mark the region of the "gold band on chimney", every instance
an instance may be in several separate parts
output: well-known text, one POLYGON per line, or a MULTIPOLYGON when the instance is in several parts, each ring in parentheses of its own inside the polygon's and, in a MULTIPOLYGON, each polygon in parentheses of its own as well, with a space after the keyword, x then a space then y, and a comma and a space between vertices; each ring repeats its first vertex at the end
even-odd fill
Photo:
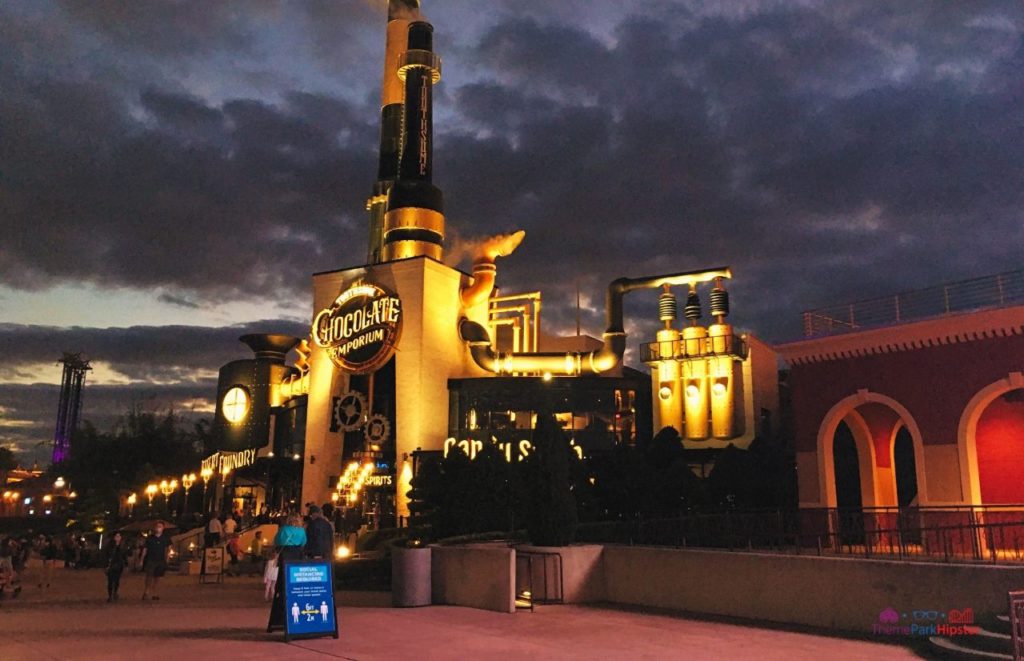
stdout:
POLYGON ((399 61, 402 55, 406 51, 408 28, 410 21, 406 19, 395 19, 388 22, 387 28, 385 61, 382 88, 382 107, 403 102, 404 94, 404 86, 398 75, 399 61))
POLYGON ((402 207, 397 209, 390 210, 386 213, 384 221, 384 228, 385 242, 388 233, 398 230, 419 230, 431 232, 439 236, 443 240, 445 233, 445 220, 443 214, 433 210, 419 207, 402 207))
POLYGON ((422 256, 426 256, 442 262, 443 254, 442 246, 430 242, 414 240, 401 240, 384 244, 383 250, 383 261, 392 261, 422 256))

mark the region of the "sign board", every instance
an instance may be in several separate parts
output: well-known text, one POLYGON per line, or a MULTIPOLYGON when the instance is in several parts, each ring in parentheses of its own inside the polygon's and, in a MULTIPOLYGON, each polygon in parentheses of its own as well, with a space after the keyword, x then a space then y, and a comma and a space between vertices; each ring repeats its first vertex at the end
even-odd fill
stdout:
POLYGON ((202 568, 200 575, 200 582, 207 582, 207 577, 216 577, 216 581, 219 582, 223 580, 224 556, 224 548, 216 546, 204 548, 202 568))
POLYGON ((332 362, 344 371, 355 374, 366 374, 374 371, 386 363, 393 354, 399 338, 401 327, 401 302, 396 295, 375 284, 357 283, 342 292, 330 307, 320 311, 313 320, 312 334, 315 345, 325 349, 332 362))
POLYGON ((280 623, 273 621, 282 614, 286 641, 294 638, 331 636, 338 639, 338 628, 334 597, 333 566, 331 560, 298 560, 285 561, 278 578, 281 582, 279 601, 273 605, 268 630, 280 623))

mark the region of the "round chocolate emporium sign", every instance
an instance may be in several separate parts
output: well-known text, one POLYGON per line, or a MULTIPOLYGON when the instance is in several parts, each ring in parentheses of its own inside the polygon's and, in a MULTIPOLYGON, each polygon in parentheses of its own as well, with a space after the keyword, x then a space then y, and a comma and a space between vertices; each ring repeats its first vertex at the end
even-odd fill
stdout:
POLYGON ((401 300, 394 294, 374 284, 357 283, 341 293, 330 307, 319 312, 314 319, 312 333, 315 344, 325 349, 334 364, 348 372, 356 374, 365 374, 376 370, 390 359, 400 336, 401 324, 401 300))

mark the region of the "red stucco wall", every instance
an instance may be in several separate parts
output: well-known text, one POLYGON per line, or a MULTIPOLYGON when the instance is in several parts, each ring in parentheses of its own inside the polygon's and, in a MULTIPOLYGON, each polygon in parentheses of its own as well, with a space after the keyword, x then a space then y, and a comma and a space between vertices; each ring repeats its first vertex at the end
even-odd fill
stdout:
POLYGON ((795 421, 796 451, 815 451, 819 427, 828 411, 840 401, 863 388, 893 398, 907 408, 918 424, 925 445, 956 443, 960 418, 968 402, 978 391, 1014 371, 1024 369, 1024 336, 1014 335, 924 348, 791 366, 790 380, 795 421))
POLYGON ((1024 503, 1024 400, 1021 396, 1024 391, 1013 391, 1014 398, 1002 397, 995 399, 985 410, 977 423, 976 440, 979 479, 982 499, 984 503, 1024 503))

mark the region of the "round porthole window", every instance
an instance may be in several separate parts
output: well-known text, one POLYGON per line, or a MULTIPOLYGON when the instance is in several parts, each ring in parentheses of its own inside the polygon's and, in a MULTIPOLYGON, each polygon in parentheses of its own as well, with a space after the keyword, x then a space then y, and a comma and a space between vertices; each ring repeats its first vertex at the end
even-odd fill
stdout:
POLYGON ((250 399, 247 391, 243 387, 236 386, 229 389, 225 394, 222 400, 221 407, 224 418, 231 423, 238 423, 245 419, 250 407, 250 399))

